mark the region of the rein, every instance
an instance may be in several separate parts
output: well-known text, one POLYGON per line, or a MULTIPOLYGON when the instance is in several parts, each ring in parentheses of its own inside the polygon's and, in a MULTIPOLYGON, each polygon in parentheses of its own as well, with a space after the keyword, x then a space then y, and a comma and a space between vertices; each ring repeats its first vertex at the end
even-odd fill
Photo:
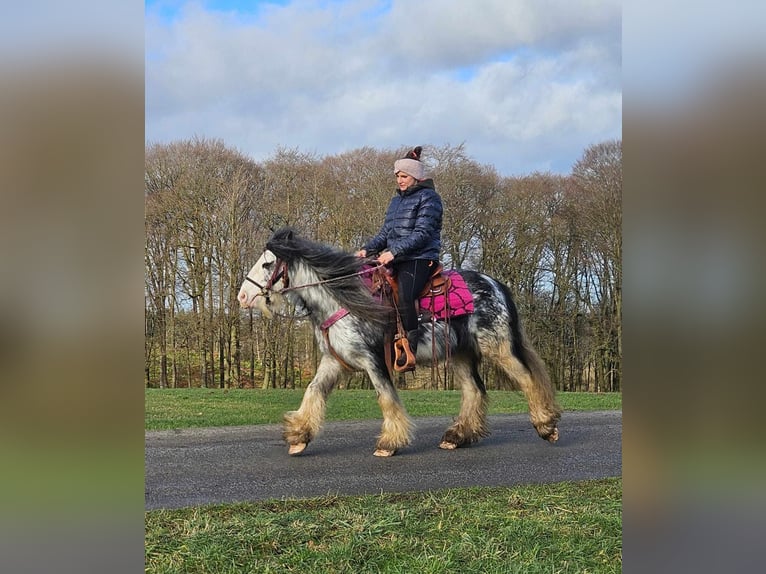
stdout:
MULTIPOLYGON (((371 273, 384 266, 385 265, 379 264, 379 265, 353 273, 333 278, 318 281, 301 285, 290 287, 286 285, 286 286, 281 292, 296 290, 308 287, 319 286, 329 283, 346 279, 356 276, 359 276, 371 273)), ((285 278, 287 278, 287 270, 285 265, 285 278)))
MULTIPOLYGON (((318 286, 356 276, 359 276, 374 272, 385 266, 380 264, 357 272, 337 277, 295 286, 289 286, 289 280, 287 263, 283 260, 277 259, 275 268, 266 284, 262 285, 247 274, 244 279, 253 284, 260 290, 260 295, 264 297, 267 303, 271 303, 270 298, 274 284, 282 278, 285 286, 279 293, 297 290, 309 287, 318 286)), ((321 329, 326 333, 330 326, 341 317, 339 317, 321 329)), ((305 314, 298 317, 301 318, 308 316, 312 313, 309 311, 305 314)), ((344 309, 340 310, 344 311, 348 312, 344 309)))
POLYGON ((385 266, 381 264, 353 273, 337 277, 300 285, 289 287, 289 278, 287 272, 287 264, 282 260, 277 260, 277 266, 266 285, 262 285, 247 275, 245 276, 245 280, 253 284, 261 290, 260 294, 268 298, 274 284, 284 277, 285 288, 281 289, 280 293, 297 290, 309 287, 318 286, 329 283, 350 278, 350 277, 359 276, 373 272, 385 266))

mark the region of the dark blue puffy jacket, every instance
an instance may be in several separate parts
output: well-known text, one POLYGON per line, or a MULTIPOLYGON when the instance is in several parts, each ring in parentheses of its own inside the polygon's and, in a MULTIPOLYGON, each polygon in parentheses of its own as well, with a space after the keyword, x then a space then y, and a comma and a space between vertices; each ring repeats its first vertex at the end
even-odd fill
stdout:
POLYGON ((378 234, 368 241, 363 247, 369 255, 382 252, 387 249, 395 256, 394 263, 414 259, 423 259, 438 260, 441 248, 442 210, 441 198, 436 191, 432 179, 426 179, 415 184, 404 191, 397 190, 388 207, 383 225, 378 234))

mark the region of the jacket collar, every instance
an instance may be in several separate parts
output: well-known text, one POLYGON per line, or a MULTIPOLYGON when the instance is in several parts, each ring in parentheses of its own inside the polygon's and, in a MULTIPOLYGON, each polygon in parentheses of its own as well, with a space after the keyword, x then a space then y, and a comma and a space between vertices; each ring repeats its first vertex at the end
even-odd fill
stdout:
POLYGON ((408 188, 403 191, 396 189, 397 193, 402 196, 406 196, 426 188, 435 189, 434 183, 432 177, 424 180, 417 182, 408 188))

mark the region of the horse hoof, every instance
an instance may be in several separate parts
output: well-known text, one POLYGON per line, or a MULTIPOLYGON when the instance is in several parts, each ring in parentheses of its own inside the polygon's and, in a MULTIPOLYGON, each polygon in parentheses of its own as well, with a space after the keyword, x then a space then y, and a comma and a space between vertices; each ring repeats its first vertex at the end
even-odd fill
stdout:
POLYGON ((440 450, 441 449, 448 450, 454 450, 458 448, 458 445, 455 443, 446 441, 442 441, 439 445, 440 450))
POLYGON ((374 451, 373 455, 377 457, 389 457, 393 456, 396 452, 395 450, 381 449, 379 448, 374 451))
POLYGON ((554 443, 557 441, 559 437, 559 433, 557 428, 553 430, 553 431, 547 438, 547 439, 550 443, 554 443))
POLYGON ((301 454, 305 449, 307 447, 307 443, 300 443, 296 444, 289 445, 289 449, 288 451, 289 455, 293 456, 301 454))

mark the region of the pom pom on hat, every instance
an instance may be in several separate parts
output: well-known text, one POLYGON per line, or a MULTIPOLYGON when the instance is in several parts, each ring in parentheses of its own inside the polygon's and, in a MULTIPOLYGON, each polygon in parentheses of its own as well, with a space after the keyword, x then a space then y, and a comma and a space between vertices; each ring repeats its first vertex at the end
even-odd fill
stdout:
POLYGON ((425 169, 420 160, 420 155, 422 151, 422 146, 418 146, 408 152, 403 158, 395 161, 394 168, 395 174, 401 171, 417 180, 423 180, 425 177, 425 169))

